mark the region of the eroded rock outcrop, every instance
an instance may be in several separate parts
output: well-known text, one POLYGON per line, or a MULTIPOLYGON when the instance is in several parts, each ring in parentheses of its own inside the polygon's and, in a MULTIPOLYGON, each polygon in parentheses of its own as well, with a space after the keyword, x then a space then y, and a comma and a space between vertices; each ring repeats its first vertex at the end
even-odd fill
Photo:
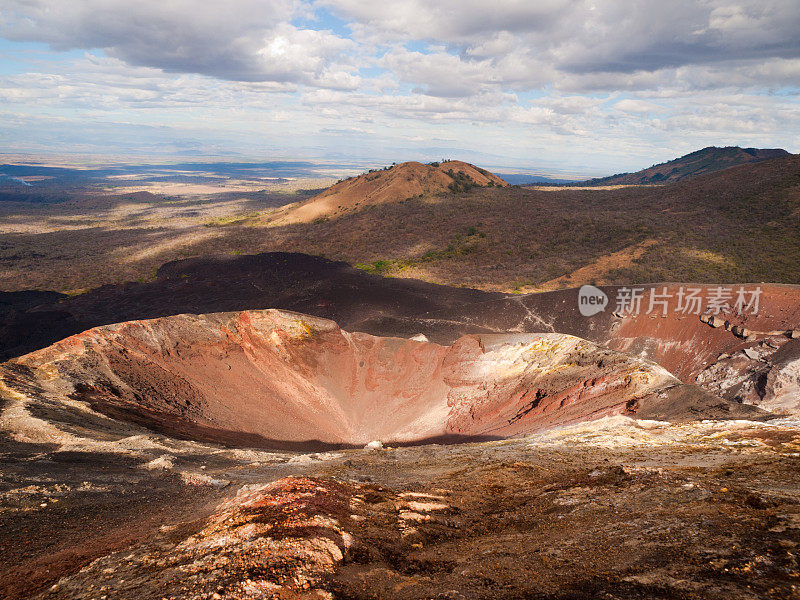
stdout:
POLYGON ((794 414, 800 413, 800 342, 794 339, 769 356, 770 368, 766 375, 764 382, 763 396, 759 406, 771 411, 794 414))
POLYGON ((244 487, 232 498, 221 505, 200 531, 171 546, 143 545, 135 549, 101 558, 85 570, 63 580, 42 594, 42 598, 85 598, 87 589, 112 590, 121 596, 160 597, 167 592, 171 597, 240 600, 262 598, 328 600, 333 596, 320 586, 342 562, 354 540, 344 527, 350 520, 350 501, 353 491, 348 486, 329 480, 304 477, 288 477, 268 484, 244 487))

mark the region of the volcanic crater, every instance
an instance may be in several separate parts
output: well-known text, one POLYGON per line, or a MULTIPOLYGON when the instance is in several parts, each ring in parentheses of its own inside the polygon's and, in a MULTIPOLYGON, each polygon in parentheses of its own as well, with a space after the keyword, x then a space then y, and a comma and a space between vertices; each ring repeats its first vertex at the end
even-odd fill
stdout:
POLYGON ((97 327, 5 364, 5 381, 30 395, 85 401, 97 412, 172 436, 237 446, 300 448, 308 446, 357 446, 376 440, 393 443, 450 442, 508 438, 556 426, 617 414, 677 417, 676 407, 692 405, 695 418, 720 400, 697 388, 684 384, 656 363, 603 348, 577 337, 561 334, 465 335, 449 346, 418 339, 383 337, 343 330, 333 321, 285 311, 272 310, 173 316, 97 327))

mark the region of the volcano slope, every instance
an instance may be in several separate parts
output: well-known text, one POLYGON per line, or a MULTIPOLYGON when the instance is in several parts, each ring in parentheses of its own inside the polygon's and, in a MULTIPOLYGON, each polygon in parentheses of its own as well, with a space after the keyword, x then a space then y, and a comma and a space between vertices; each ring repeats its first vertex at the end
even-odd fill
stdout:
POLYGON ((769 149, 730 147, 718 147, 710 146, 672 160, 632 173, 627 173, 581 182, 581 185, 628 185, 657 184, 691 178, 705 173, 717 171, 741 164, 753 163, 788 156, 788 151, 781 149, 769 149))
POLYGON ((70 335, 101 325, 187 313, 225 312, 264 308, 281 308, 332 319, 346 328, 357 322, 382 315, 404 317, 427 312, 446 310, 471 303, 503 298, 504 294, 433 284, 415 280, 387 278, 370 275, 343 262, 305 254, 276 252, 253 255, 221 255, 172 261, 161 266, 152 281, 103 286, 81 294, 69 296, 52 292, 0 292, 0 361, 42 348, 70 335))
POLYGON ((367 206, 396 202, 411 198, 437 195, 450 192, 464 192, 476 187, 504 187, 508 185, 503 179, 483 169, 462 161, 451 160, 438 163, 425 164, 410 161, 343 180, 308 200, 278 213, 272 220, 280 224, 303 223, 337 217, 367 206))
POLYGON ((756 408, 725 400, 680 381, 658 365, 562 333, 463 335, 450 344, 346 332, 331 321, 282 310, 165 317, 97 327, 0 365, 0 450, 4 463, 0 492, 0 594, 6 598, 240 599, 251 598, 566 598, 797 597, 800 429, 794 420, 769 420, 756 408), (376 438, 387 444, 374 452, 348 448, 376 438))
POLYGON ((614 299, 630 286, 601 286, 601 290, 612 300, 606 310, 588 318, 579 313, 579 289, 524 295, 514 295, 398 319, 387 315, 370 318, 353 326, 364 331, 380 331, 385 335, 409 336, 419 332, 441 343, 448 343, 467 332, 560 332, 581 337, 608 348, 644 357, 661 365, 685 383, 697 384, 710 392, 740 403, 759 405, 788 414, 797 414, 800 409, 797 373, 800 357, 800 287, 784 285, 726 285, 723 290, 744 290, 745 294, 760 293, 760 305, 756 314, 738 311, 729 305, 712 314, 701 307, 700 313, 677 310, 676 297, 692 288, 705 299, 722 287, 696 283, 635 286, 641 294, 641 311, 621 313, 614 312, 614 299), (666 311, 648 309, 651 299, 667 297, 673 301, 666 311))
MULTIPOLYGON (((79 206, 48 216, 47 232, 28 231, 26 227, 44 218, 35 202, 17 203, 0 248, 0 288, 9 291, 48 289, 72 294, 96 286, 131 281, 151 282, 159 266, 178 258, 293 251, 340 260, 380 273, 484 290, 530 292, 591 284, 650 283, 656 281, 797 283, 800 279, 797 232, 800 228, 800 156, 792 155, 732 167, 664 185, 603 189, 497 187, 479 186, 466 191, 446 191, 421 197, 401 188, 389 201, 363 204, 344 213, 281 226, 276 220, 281 212, 252 205, 243 213, 228 205, 225 219, 217 212, 208 212, 188 197, 171 206, 199 211, 190 226, 175 215, 150 221, 133 215, 118 221, 115 211, 101 205, 79 206)), ((394 169, 366 175, 370 186, 393 174, 394 169)), ((188 312, 229 309, 199 307, 188 312)), ((276 306, 250 304, 242 309, 276 306)))

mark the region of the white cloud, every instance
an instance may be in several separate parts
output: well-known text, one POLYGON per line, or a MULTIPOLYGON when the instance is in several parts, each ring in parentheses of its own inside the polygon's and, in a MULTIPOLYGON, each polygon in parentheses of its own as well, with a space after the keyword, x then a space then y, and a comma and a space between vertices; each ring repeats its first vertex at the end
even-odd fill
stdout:
MULTIPOLYGON (((236 1, 0 0, 0 35, 12 40, 45 42, 55 49, 45 60, 29 60, 0 79, 0 101, 32 120, 49 118, 60 127, 95 120, 106 123, 102 139, 108 139, 114 124, 156 127, 159 135, 196 127, 190 140, 216 138, 218 146, 239 136, 250 141, 271 135, 282 143, 306 143, 315 148, 365 135, 389 148, 394 144, 440 144, 463 148, 497 147, 496 154, 552 155, 575 161, 576 153, 596 154, 595 162, 615 160, 618 171, 620 157, 648 155, 647 164, 697 144, 730 143, 792 147, 800 132, 800 105, 796 91, 800 77, 800 11, 795 0, 689 0, 628 2, 587 0, 399 0, 382 4, 352 0, 242 0, 236 1), (314 20, 321 5, 346 22, 314 20), (84 58, 58 58, 60 50, 85 49, 84 58)), ((52 141, 46 127, 36 125, 35 134, 52 141)))
POLYGON ((0 34, 11 40, 45 42, 57 50, 97 48, 132 65, 152 67, 175 73, 196 73, 229 80, 290 82, 316 85, 353 86, 357 79, 344 77, 349 72, 347 53, 355 44, 330 32, 295 27, 288 21, 303 14, 308 8, 297 0, 238 0, 234 2, 215 0, 194 1, 190 0, 71 0, 67 3, 43 0, 4 0, 0 5, 0 34))
POLYGON ((657 113, 661 113, 664 111, 664 107, 655 103, 631 98, 625 98, 613 104, 613 109, 622 113, 630 115, 647 115, 657 113))
POLYGON ((322 0, 318 3, 326 6, 353 20, 361 26, 359 32, 369 38, 387 40, 430 39, 453 43, 467 42, 483 35, 503 31, 519 31, 545 30, 570 8, 572 2, 568 0, 498 0, 488 3, 482 0, 439 0, 432 2, 425 0, 400 0, 389 3, 364 2, 360 0, 322 0))
MULTIPOLYGON (((773 60, 800 58, 800 8, 795 0, 744 0, 733 6, 726 0, 709 0, 700 4, 694 0, 643 0, 633 3, 619 0, 522 2, 514 0, 477 1, 447 0, 428 2, 421 0, 397 0, 387 5, 348 0, 323 0, 324 4, 355 23, 354 31, 363 39, 375 44, 420 40, 441 45, 468 66, 482 65, 487 83, 516 81, 517 85, 539 86, 542 80, 576 90, 584 81, 589 89, 614 89, 620 85, 629 88, 659 86, 659 78, 647 76, 690 65, 730 65, 738 61, 761 61, 762 71, 772 74, 771 85, 792 85, 791 74, 768 68, 773 60), (514 79, 510 64, 520 68, 514 79)), ((430 69, 420 64, 416 69, 423 74, 430 69)), ((420 60, 441 62, 439 56, 420 60)))

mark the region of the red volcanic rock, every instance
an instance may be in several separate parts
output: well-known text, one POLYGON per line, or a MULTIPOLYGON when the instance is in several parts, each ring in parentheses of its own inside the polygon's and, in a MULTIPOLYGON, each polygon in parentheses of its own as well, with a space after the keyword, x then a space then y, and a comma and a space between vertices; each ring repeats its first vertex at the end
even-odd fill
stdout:
MULTIPOLYGON (((800 322, 800 287, 770 284, 750 285, 743 286, 749 291, 761 288, 760 305, 756 315, 744 310, 742 315, 732 310, 725 310, 716 315, 698 315, 670 311, 657 318, 642 314, 621 319, 617 328, 610 331, 608 346, 623 352, 640 353, 661 365, 687 383, 697 383, 710 392, 722 395, 730 400, 750 403, 771 411, 794 413, 800 412, 800 399, 793 395, 799 380, 789 353, 791 332, 800 322), (764 379, 774 383, 767 390, 763 383, 764 379), (788 347, 786 352, 779 351, 782 346, 788 347)), ((680 286, 668 285, 666 292, 674 297, 680 286)), ((694 284, 690 286, 707 290, 716 286, 694 284)), ((662 293, 663 286, 655 286, 658 293, 662 293)))
MULTIPOLYGON (((698 315, 669 310, 664 317, 652 318, 643 312, 636 316, 629 316, 621 320, 618 327, 609 335, 609 346, 624 352, 645 352, 648 358, 655 361, 686 382, 693 382, 701 371, 715 362, 721 353, 733 354, 750 345, 733 331, 734 328, 762 338, 776 331, 781 332, 788 331, 800 324, 800 287, 769 284, 743 286, 748 292, 761 287, 760 306, 757 314, 744 313, 740 315, 731 310, 724 311, 717 315, 698 315), (726 320, 731 324, 730 330, 720 327, 726 320)), ((666 285, 666 293, 674 298, 681 285, 666 285)), ((699 284, 682 285, 707 290, 716 286, 699 284)), ((653 286, 661 295, 663 286, 653 286)), ((649 291, 644 294, 644 306, 648 297, 649 291)), ((727 287, 738 289, 739 285, 727 287)))
POLYGON ((707 395, 683 385, 659 365, 602 348, 573 336, 557 334, 481 335, 463 337, 451 346, 344 331, 331 321, 275 310, 203 315, 182 315, 94 328, 6 364, 4 378, 34 395, 36 390, 88 402, 96 411, 173 435, 232 444, 265 446, 315 442, 360 446, 373 440, 396 442, 514 436, 558 425, 620 413, 677 414, 673 401, 677 390, 683 404, 708 403, 707 395))
POLYGON ((145 544, 99 559, 83 570, 60 580, 58 584, 43 594, 42 598, 82 599, 87 597, 87 590, 101 588, 114 591, 113 597, 151 598, 206 598, 216 600, 248 600, 256 598, 272 598, 286 600, 328 600, 333 597, 324 588, 324 584, 348 554, 355 538, 344 528, 352 524, 350 502, 354 492, 351 487, 331 480, 305 477, 287 477, 266 485, 246 486, 233 498, 220 505, 201 530, 175 544, 145 544))

